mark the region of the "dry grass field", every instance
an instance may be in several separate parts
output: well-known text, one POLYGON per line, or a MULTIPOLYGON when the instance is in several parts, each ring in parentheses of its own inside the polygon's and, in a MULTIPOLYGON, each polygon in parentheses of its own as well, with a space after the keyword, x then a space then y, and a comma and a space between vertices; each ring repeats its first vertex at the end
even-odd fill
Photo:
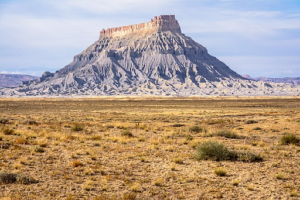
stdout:
POLYGON ((159 98, 79 99, 7 99, 0 99, 0 199, 90 199, 94 200, 111 199, 196 199, 300 199, 300 98, 216 98, 212 99, 188 98, 159 98))

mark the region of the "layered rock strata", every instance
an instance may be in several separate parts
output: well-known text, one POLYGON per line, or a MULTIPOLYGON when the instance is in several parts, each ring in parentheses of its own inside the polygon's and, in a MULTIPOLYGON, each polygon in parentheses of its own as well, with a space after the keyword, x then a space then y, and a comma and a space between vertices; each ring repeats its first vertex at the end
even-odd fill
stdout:
POLYGON ((134 25, 124 26, 116 28, 112 28, 104 29, 100 32, 100 38, 121 37, 131 33, 136 33, 144 31, 151 32, 171 31, 174 32, 181 33, 181 30, 178 22, 175 18, 175 15, 163 15, 159 16, 155 16, 153 20, 152 18, 151 21, 147 23, 142 23, 134 25))

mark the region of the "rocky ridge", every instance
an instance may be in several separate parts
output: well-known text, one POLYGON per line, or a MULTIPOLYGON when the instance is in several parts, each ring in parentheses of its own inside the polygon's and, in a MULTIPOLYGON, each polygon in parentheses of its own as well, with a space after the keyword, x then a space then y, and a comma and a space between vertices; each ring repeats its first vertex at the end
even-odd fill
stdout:
POLYGON ((0 87, 10 87, 17 86, 21 84, 25 81, 28 81, 33 80, 38 78, 39 77, 29 75, 17 74, 0 74, 0 87))
POLYGON ((46 72, 38 79, 34 81, 29 81, 20 86, 10 89, 0 89, 0 96, 71 96, 124 95, 150 95, 173 96, 189 96, 193 95, 202 96, 213 95, 211 96, 254 95, 299 95, 300 89, 292 84, 274 83, 268 83, 261 81, 255 81, 244 78, 232 70, 225 64, 209 54, 207 49, 182 33, 179 24, 174 15, 164 15, 153 18, 150 22, 116 28, 103 29, 98 40, 81 53, 75 56, 72 62, 68 65, 54 73, 46 72))
POLYGON ((243 75, 243 77, 249 79, 259 81, 271 82, 280 83, 289 83, 295 85, 300 85, 300 77, 291 77, 277 78, 261 77, 256 77, 254 78, 248 75, 243 75))

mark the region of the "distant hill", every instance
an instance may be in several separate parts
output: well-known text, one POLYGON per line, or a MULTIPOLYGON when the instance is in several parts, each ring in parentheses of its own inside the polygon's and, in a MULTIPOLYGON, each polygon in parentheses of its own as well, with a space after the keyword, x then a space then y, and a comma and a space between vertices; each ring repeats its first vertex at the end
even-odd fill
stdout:
POLYGON ((0 87, 10 87, 17 86, 23 83, 23 81, 28 81, 37 79, 38 77, 28 75, 16 74, 0 74, 0 87))
POLYGON ((243 77, 251 80, 263 81, 267 82, 284 83, 291 83, 295 85, 300 85, 300 77, 293 77, 277 78, 272 78, 262 77, 258 77, 254 78, 246 74, 247 75, 243 75, 243 77))

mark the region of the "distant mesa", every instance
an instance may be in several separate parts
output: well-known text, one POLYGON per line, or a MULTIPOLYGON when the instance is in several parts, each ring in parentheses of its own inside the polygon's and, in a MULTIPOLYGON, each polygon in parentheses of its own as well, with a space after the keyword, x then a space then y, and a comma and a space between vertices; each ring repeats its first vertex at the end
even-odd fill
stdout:
POLYGON ((23 83, 24 82, 37 79, 39 77, 29 75, 17 74, 0 74, 0 87, 12 87, 17 86, 23 83))
POLYGON ((281 83, 289 83, 295 85, 300 85, 300 77, 293 77, 277 78, 260 77, 256 77, 254 78, 246 74, 247 75, 243 75, 243 77, 251 80, 262 81, 268 82, 281 83))
POLYGON ((299 87, 292 84, 257 81, 243 77, 231 69, 224 63, 208 53, 206 48, 181 32, 180 26, 174 15, 160 15, 149 20, 149 22, 126 26, 104 29, 100 33, 99 39, 81 53, 75 56, 71 63, 54 73, 46 72, 38 79, 25 82, 21 85, 13 88, 6 88, 0 89, 0 96, 94 96, 138 96, 142 95, 161 96, 230 96, 235 95, 242 96, 285 95, 299 95, 300 91, 299 87))

